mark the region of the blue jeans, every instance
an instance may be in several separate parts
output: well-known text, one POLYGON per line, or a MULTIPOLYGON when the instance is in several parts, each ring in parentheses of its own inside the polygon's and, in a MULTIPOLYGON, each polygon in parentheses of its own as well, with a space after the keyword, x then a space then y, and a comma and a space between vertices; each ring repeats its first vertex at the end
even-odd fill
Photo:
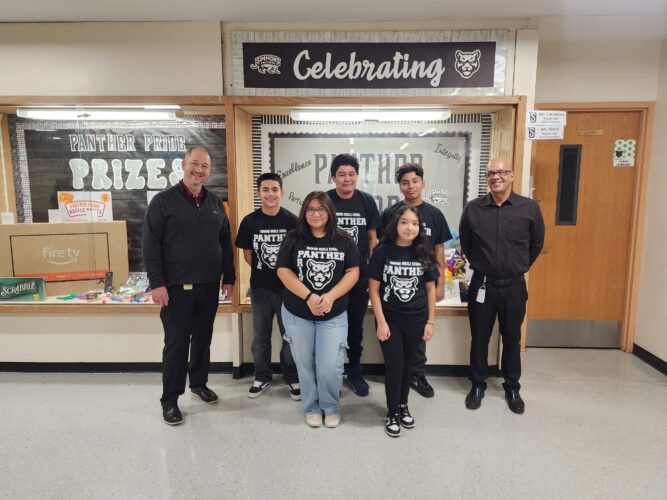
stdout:
POLYGON ((347 344, 348 321, 346 311, 326 321, 313 321, 301 318, 291 313, 282 305, 282 316, 285 332, 284 339, 290 344, 292 355, 297 367, 301 391, 303 409, 306 414, 315 414, 324 412, 325 416, 340 413, 340 403, 339 398, 342 382, 344 355, 347 344))

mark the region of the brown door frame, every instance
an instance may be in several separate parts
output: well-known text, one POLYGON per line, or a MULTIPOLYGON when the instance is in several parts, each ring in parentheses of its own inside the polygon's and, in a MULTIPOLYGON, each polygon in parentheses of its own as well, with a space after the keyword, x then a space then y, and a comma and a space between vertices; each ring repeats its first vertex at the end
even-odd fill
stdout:
MULTIPOLYGON (((648 175, 650 164, 654 117, 654 102, 601 102, 599 103, 545 103, 535 104, 535 109, 552 110, 602 112, 637 111, 641 113, 641 122, 635 170, 635 188, 633 194, 631 226, 630 230, 629 251, 628 279, 624 294, 624 304, 618 345, 623 352, 631 352, 633 348, 636 324, 637 307, 641 259, 643 244, 645 201, 648 175)), ((522 339, 522 346, 525 350, 525 330, 522 339)))

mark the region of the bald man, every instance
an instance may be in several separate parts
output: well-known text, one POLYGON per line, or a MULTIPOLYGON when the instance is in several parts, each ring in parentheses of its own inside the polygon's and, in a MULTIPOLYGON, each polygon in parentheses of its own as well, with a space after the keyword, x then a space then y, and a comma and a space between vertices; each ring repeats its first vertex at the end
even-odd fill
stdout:
POLYGON ((472 411, 479 408, 486 389, 488 346, 494 324, 497 317, 503 345, 501 369, 504 380, 505 399, 512 413, 521 414, 525 412, 525 404, 519 393, 521 370, 520 350, 521 336, 521 327, 525 314, 528 295, 524 275, 537 258, 542 249, 544 241, 544 224, 539 205, 531 199, 518 195, 511 190, 515 175, 509 160, 502 158, 493 158, 489 163, 486 174, 489 193, 472 201, 465 206, 460 223, 460 234, 461 248, 474 272, 471 282, 468 297, 468 313, 471 331, 470 376, 472 387, 465 400, 466 407, 472 411))

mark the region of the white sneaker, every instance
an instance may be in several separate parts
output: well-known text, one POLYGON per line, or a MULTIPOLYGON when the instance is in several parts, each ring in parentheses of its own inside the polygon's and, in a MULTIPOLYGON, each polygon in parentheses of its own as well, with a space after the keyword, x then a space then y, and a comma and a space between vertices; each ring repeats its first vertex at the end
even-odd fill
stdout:
POLYGON ((287 384, 291 399, 295 401, 300 401, 301 399, 300 383, 294 383, 292 384, 287 384))
POLYGON ((333 414, 331 415, 325 415, 324 424, 327 428, 334 428, 338 426, 340 422, 340 415, 338 414, 333 414))
POLYGON ((322 424, 322 417, 321 413, 313 413, 309 414, 306 414, 306 422, 309 427, 311 427, 316 428, 321 426, 322 424))
POLYGON ((253 399, 258 397, 269 388, 271 382, 263 382, 255 380, 252 385, 247 394, 248 397, 253 399))

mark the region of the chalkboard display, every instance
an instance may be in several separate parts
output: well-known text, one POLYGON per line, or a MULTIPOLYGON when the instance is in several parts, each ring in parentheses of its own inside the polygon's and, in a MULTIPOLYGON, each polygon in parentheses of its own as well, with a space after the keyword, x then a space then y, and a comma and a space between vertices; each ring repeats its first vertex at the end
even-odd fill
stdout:
POLYGON ((227 164, 224 116, 208 117, 203 121, 145 122, 97 122, 82 128, 75 123, 54 122, 14 119, 12 139, 15 179, 20 222, 48 222, 48 209, 58 209, 57 191, 111 191, 114 220, 126 220, 130 271, 143 271, 141 243, 142 226, 149 196, 178 182, 182 177, 182 160, 188 147, 199 145, 205 146, 211 154, 212 168, 206 187, 222 199, 227 201, 227 164))

